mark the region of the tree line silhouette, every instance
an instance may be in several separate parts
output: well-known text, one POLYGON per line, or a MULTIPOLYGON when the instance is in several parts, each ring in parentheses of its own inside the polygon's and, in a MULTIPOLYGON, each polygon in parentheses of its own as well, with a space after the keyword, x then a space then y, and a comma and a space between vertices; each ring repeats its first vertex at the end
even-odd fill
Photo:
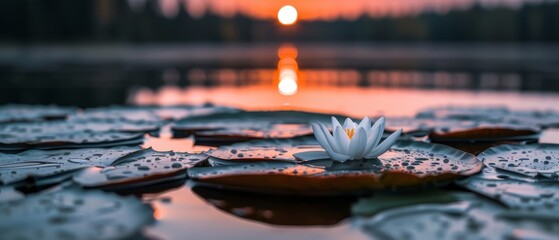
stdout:
POLYGON ((210 12, 197 19, 192 18, 187 12, 185 6, 181 5, 178 14, 171 18, 163 16, 156 0, 148 0, 143 8, 136 10, 132 9, 126 0, 51 0, 45 1, 31 0, 2 0, 0 4, 0 43, 116 43, 199 42, 272 42, 281 41, 344 42, 348 41, 375 42, 397 41, 402 42, 559 42, 559 2, 549 2, 524 5, 520 8, 497 7, 487 8, 476 5, 468 9, 451 11, 446 13, 426 12, 417 15, 397 17, 373 17, 364 15, 354 20, 339 19, 332 21, 301 21, 295 25, 287 27, 279 25, 276 20, 261 20, 242 15, 238 15, 228 18, 219 16, 210 12))

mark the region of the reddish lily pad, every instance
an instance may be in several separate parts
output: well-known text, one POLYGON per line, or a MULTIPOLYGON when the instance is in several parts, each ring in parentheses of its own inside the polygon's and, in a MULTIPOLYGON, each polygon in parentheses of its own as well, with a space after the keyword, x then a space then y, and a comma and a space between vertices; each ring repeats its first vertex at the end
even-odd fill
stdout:
POLYGON ((552 212, 559 213, 559 206, 556 205, 559 200, 559 187, 555 182, 531 181, 524 181, 522 177, 511 177, 511 174, 504 173, 500 170, 489 167, 484 169, 480 174, 458 181, 458 184, 470 190, 481 194, 501 202, 510 208, 530 211, 535 212, 552 212))
POLYGON ((120 188, 128 188, 172 180, 177 180, 173 177, 186 178, 185 173, 186 169, 203 163, 208 157, 203 154, 195 154, 168 152, 159 152, 149 148, 126 155, 113 162, 111 165, 103 168, 94 167, 83 170, 81 173, 74 175, 74 181, 85 187, 120 188))
POLYGON ((559 180, 559 145, 555 144, 531 144, 529 145, 503 145, 491 148, 480 154, 479 157, 487 166, 493 167, 532 177, 541 176, 557 180, 559 180))
POLYGON ((123 197, 113 194, 97 191, 62 190, 56 192, 33 195, 21 200, 0 203, 0 229, 3 239, 126 239, 137 238, 141 233, 142 227, 153 221, 153 209, 134 197, 123 197))
POLYGON ((196 117, 184 119, 176 123, 172 128, 175 133, 184 134, 194 134, 198 140, 215 141, 217 142, 222 141, 230 142, 235 141, 244 141, 252 139, 284 139, 313 134, 309 123, 315 121, 330 122, 331 115, 307 112, 289 111, 272 111, 268 112, 264 111, 256 111, 254 112, 224 113, 211 115, 202 117, 196 117))
POLYGON ((121 157, 135 151, 139 151, 139 147, 119 147, 117 148, 106 149, 96 148, 91 149, 59 150, 48 151, 38 150, 31 150, 15 154, 6 154, 0 153, 0 184, 11 184, 29 178, 37 179, 44 178, 73 171, 92 166, 108 166, 121 157))
POLYGON ((12 104, 8 105, 0 106, 0 123, 30 122, 42 121, 47 120, 56 120, 65 119, 67 116, 76 112, 76 108, 66 107, 62 107, 51 105, 47 106, 41 105, 26 105, 12 104))
POLYGON ((428 136, 433 142, 484 142, 507 141, 537 141, 539 137, 540 128, 534 126, 518 125, 514 124, 498 123, 497 124, 493 123, 480 122, 472 127, 458 128, 448 129, 450 130, 437 129, 428 136))
POLYGON ((258 161, 251 163, 214 167, 201 167, 189 169, 189 177, 206 183, 222 185, 224 187, 253 191, 276 192, 313 195, 366 192, 371 190, 394 187, 406 187, 437 183, 475 174, 481 169, 482 163, 473 155, 442 145, 410 141, 399 141, 393 148, 377 159, 348 161, 344 163, 333 162, 329 159, 315 160, 301 159, 305 164, 279 161, 258 161))

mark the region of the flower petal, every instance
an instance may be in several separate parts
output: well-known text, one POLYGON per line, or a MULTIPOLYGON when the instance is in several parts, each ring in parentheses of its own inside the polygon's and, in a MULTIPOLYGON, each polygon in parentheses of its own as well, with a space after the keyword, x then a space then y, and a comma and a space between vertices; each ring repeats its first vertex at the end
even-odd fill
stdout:
POLYGON ((336 127, 334 130, 334 134, 333 135, 337 145, 339 147, 340 151, 339 153, 347 155, 349 155, 349 143, 350 141, 348 136, 346 132, 340 127, 336 127))
POLYGON ((325 149, 327 152, 332 151, 332 148, 327 139, 324 133, 321 129, 319 123, 312 123, 311 125, 313 132, 314 135, 321 147, 325 149))
POLYGON ((349 155, 350 155, 352 159, 361 159, 365 156, 364 151, 366 147, 367 141, 367 137, 366 130, 363 128, 359 127, 356 132, 355 136, 351 139, 349 147, 349 155))
POLYGON ((332 131, 333 131, 337 128, 335 127, 340 127, 340 128, 342 127, 338 120, 333 116, 331 117, 332 125, 332 131))
POLYGON ((321 146, 326 152, 331 159, 338 161, 343 161, 341 162, 348 160, 350 157, 346 155, 341 154, 334 151, 328 140, 328 138, 332 138, 332 137, 329 132, 323 124, 319 123, 313 123, 311 126, 313 130, 315 137, 321 146), (324 127, 324 128, 326 132, 322 131, 321 126, 324 127))
MULTIPOLYGON (((321 131, 322 131, 325 136, 328 143, 334 152, 341 153, 341 151, 337 143, 332 135, 325 125, 321 123, 318 123, 321 131)), ((314 132, 314 129, 313 130, 314 132)))
POLYGON ((381 143, 369 153, 367 154, 366 158, 370 159, 371 158, 375 158, 381 155, 389 149, 398 139, 402 132, 402 128, 389 136, 381 143))
POLYGON ((327 152, 327 153, 331 159, 336 161, 343 162, 344 162, 350 159, 350 156, 338 153, 332 152, 327 152))
POLYGON ((365 154, 366 154, 374 149, 378 144, 381 139, 384 132, 384 127, 385 119, 386 118, 382 117, 376 121, 368 134, 367 143, 367 147, 365 150, 365 154))
POLYGON ((356 126, 354 122, 353 123, 352 119, 348 118, 346 118, 343 126, 344 129, 352 129, 356 128, 356 126))
POLYGON ((371 129, 371 122, 368 116, 367 116, 363 118, 359 124, 358 127, 362 127, 365 131, 366 129, 367 136, 370 133, 371 129))

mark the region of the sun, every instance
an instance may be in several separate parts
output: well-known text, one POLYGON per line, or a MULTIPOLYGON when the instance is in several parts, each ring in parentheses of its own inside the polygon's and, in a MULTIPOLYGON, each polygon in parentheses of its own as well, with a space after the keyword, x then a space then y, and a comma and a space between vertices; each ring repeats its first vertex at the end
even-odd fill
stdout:
POLYGON ((298 15, 297 11, 293 6, 289 5, 284 5, 278 12, 278 20, 281 24, 286 25, 291 25, 295 23, 297 21, 298 15))

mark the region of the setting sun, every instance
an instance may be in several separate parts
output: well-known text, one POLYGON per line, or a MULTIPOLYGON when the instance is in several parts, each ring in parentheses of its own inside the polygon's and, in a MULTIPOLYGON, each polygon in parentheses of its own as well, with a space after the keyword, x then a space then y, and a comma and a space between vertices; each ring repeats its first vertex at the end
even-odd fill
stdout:
POLYGON ((289 5, 285 5, 287 6, 283 6, 278 12, 278 19, 281 24, 286 25, 291 25, 293 24, 297 21, 298 15, 297 11, 293 6, 289 5))

